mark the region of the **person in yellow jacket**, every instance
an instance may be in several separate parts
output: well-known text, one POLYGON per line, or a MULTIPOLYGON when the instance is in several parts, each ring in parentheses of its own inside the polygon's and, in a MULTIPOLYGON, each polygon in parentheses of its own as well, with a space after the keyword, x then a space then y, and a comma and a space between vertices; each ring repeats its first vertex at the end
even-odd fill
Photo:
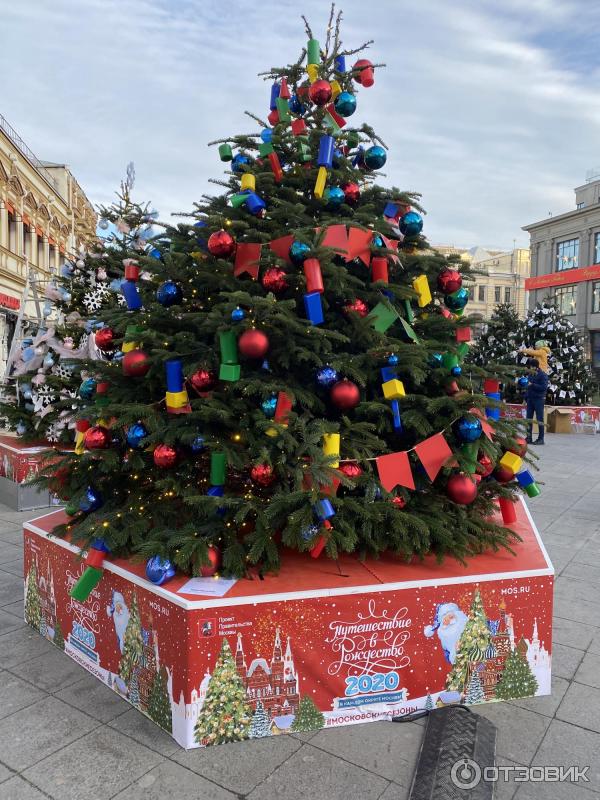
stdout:
POLYGON ((549 368, 548 359, 551 354, 551 350, 546 340, 539 340, 535 342, 535 348, 522 349, 521 352, 535 359, 539 362, 539 367, 544 373, 549 374, 549 368))

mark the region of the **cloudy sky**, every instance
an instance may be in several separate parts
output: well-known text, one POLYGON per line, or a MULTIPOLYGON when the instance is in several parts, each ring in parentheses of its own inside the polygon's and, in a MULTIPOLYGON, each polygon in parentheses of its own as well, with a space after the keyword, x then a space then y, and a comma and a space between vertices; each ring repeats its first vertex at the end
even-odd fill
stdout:
MULTIPOLYGON (((344 9, 344 43, 351 48, 373 37, 372 60, 386 63, 371 89, 361 91, 353 121, 369 121, 390 147, 386 169, 390 184, 421 192, 426 210, 426 232, 431 242, 508 248, 528 243, 520 226, 573 208, 573 187, 584 182, 587 170, 600 166, 600 6, 589 0, 390 0, 349 0, 338 4, 344 9)), ((295 60, 306 39, 299 13, 307 14, 317 38, 323 38, 329 6, 321 0, 25 0, 0 0, 0 111, 41 159, 67 162, 93 203, 109 201, 130 160, 135 161, 137 200, 152 200, 163 216, 190 206, 223 170, 215 149, 205 147, 209 140, 254 129, 243 110, 267 114, 269 90, 256 73, 295 60)))

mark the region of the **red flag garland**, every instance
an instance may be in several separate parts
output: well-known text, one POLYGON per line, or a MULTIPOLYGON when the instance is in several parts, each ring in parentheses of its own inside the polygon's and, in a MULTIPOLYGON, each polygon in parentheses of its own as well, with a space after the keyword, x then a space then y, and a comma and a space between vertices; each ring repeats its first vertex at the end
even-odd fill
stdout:
POLYGON ((255 281, 258 277, 259 267, 262 245, 259 243, 241 243, 237 245, 234 268, 234 275, 237 277, 247 272, 255 281))
POLYGON ((451 456, 453 452, 447 443, 442 433, 438 433, 415 446, 414 450, 417 454, 430 480, 434 481, 441 469, 451 456))
POLYGON ((399 452, 375 458, 381 484, 389 493, 393 490, 395 486, 399 485, 414 490, 415 486, 409 459, 408 452, 404 451, 399 452))

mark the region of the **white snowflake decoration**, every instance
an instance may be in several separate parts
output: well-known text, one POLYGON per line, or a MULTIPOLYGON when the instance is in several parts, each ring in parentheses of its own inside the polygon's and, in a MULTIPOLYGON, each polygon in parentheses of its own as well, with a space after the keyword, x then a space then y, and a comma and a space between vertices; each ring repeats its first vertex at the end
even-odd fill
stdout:
POLYGON ((95 286, 93 290, 86 292, 83 299, 83 303, 89 313, 98 311, 110 296, 110 290, 108 285, 100 283, 95 286))

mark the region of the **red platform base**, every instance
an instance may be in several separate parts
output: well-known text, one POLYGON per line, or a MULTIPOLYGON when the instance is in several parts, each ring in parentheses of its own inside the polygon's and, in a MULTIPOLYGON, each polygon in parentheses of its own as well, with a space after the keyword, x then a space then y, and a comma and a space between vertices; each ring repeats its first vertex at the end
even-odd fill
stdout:
POLYGON ((76 547, 47 535, 64 515, 56 511, 25 524, 26 620, 81 665, 168 731, 185 748, 278 734, 372 721, 452 702, 475 703, 550 693, 553 568, 524 503, 519 503, 514 527, 523 538, 513 554, 502 552, 474 557, 466 567, 450 559, 440 565, 432 558, 408 566, 392 556, 364 563, 345 555, 336 563, 287 552, 280 574, 259 580, 177 577, 161 588, 145 580, 143 565, 117 559, 105 563, 104 577, 85 604, 71 599, 67 594, 84 569, 76 547))

